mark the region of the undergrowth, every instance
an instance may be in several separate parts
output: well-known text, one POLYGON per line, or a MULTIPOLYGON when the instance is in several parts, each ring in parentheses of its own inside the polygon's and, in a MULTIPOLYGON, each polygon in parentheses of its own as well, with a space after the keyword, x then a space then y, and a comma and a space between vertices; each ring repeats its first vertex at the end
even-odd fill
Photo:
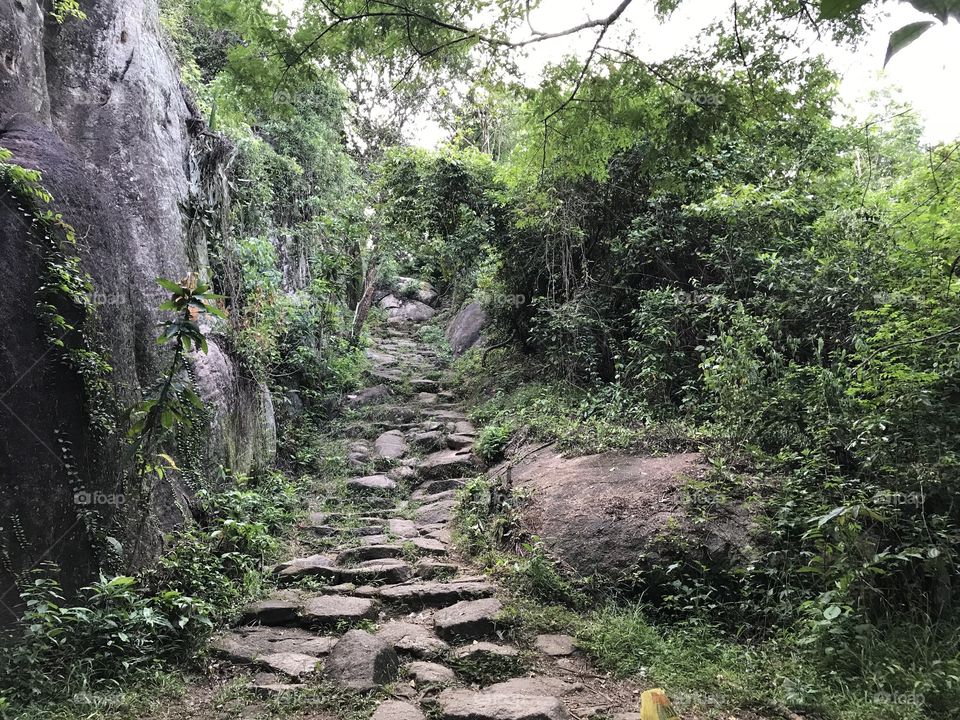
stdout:
POLYGON ((67 599, 57 579, 58 567, 43 565, 21 581, 20 592, 25 611, 17 624, 6 631, 3 643, 7 648, 0 658, 0 696, 10 711, 24 712, 30 704, 40 705, 29 712, 42 712, 42 706, 87 697, 115 697, 137 683, 151 683, 178 663, 196 663, 197 653, 215 629, 232 618, 238 607, 260 592, 264 564, 276 558, 283 544, 284 529, 292 522, 299 508, 294 489, 280 473, 269 473, 257 478, 236 477, 232 488, 219 492, 199 494, 199 522, 168 538, 169 549, 154 568, 134 576, 101 577, 81 590, 79 597, 67 599))
MULTIPOLYGON (((701 610, 670 621, 678 615, 626 594, 600 578, 582 578, 552 559, 540 540, 522 536, 518 521, 523 496, 507 498, 491 513, 491 480, 475 479, 460 490, 456 522, 457 544, 512 591, 499 618, 512 639, 527 647, 541 633, 571 633, 599 670, 665 688, 680 712, 714 718, 727 717, 736 710, 752 709, 762 714, 780 716, 785 708, 829 720, 916 720, 931 718, 947 720, 960 704, 960 645, 955 624, 917 626, 909 623, 864 627, 854 640, 815 633, 802 621, 760 637, 748 631, 750 620, 744 616, 740 625, 718 625, 711 611, 701 610)), ((682 603, 690 588, 679 587, 676 600, 682 603)))

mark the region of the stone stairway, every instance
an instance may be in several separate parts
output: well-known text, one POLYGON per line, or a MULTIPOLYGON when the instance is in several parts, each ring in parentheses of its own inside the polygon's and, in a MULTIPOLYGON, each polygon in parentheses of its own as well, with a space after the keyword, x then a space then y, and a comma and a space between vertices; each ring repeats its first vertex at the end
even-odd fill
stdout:
POLYGON ((212 650, 222 658, 256 669, 251 686, 260 695, 273 696, 299 692, 318 679, 382 698, 373 720, 452 720, 560 720, 595 716, 629 720, 637 706, 638 690, 619 683, 616 687, 590 670, 569 636, 541 635, 530 649, 504 642, 502 589, 474 570, 455 552, 450 527, 457 489, 484 468, 472 449, 476 431, 441 381, 444 362, 440 355, 415 339, 416 323, 402 318, 390 326, 369 352, 376 384, 348 397, 348 416, 364 417, 359 427, 370 436, 353 439, 345 461, 359 473, 318 503, 323 509, 311 513, 302 531, 311 540, 328 543, 322 552, 284 561, 272 570, 279 589, 245 609, 240 626, 213 641, 212 650))

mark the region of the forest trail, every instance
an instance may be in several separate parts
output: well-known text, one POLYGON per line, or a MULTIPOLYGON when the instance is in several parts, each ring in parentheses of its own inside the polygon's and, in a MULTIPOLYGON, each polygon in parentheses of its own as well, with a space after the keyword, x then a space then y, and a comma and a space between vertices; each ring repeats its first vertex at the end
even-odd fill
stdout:
POLYGON ((169 713, 167 717, 234 716, 239 710, 244 718, 307 713, 312 717, 364 717, 372 710, 375 720, 413 720, 426 717, 453 720, 543 720, 601 717, 617 720, 639 720, 640 686, 606 677, 592 668, 571 637, 556 634, 517 639, 500 613, 510 594, 458 553, 452 527, 456 490, 481 469, 472 449, 476 431, 450 391, 443 356, 417 339, 415 324, 389 327, 368 351, 376 384, 349 397, 348 417, 364 417, 368 436, 348 438, 347 462, 358 468, 377 467, 384 472, 354 476, 313 500, 308 522, 297 530, 302 547, 323 550, 293 558, 274 568, 278 590, 246 609, 241 625, 213 641, 212 654, 229 662, 225 674, 234 676, 231 700, 225 702, 223 688, 195 701, 193 711, 169 713), (333 701, 329 693, 348 692, 333 701))

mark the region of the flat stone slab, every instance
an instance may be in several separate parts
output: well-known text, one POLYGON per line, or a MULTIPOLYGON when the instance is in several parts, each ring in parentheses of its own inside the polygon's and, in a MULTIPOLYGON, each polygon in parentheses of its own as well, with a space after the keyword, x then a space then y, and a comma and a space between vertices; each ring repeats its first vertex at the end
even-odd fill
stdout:
POLYGON ((402 432, 398 430, 391 430, 380 435, 374 443, 374 449, 377 456, 384 459, 401 459, 407 452, 409 448, 402 432))
POLYGON ((477 433, 475 426, 467 420, 457 420, 454 424, 454 434, 464 436, 475 436, 477 433))
POLYGON ((497 627, 496 617, 503 609, 502 603, 497 598, 486 598, 478 600, 462 601, 436 612, 433 618, 435 630, 440 637, 448 641, 456 639, 470 640, 491 636, 495 634, 497 627))
POLYGON ((384 384, 380 384, 375 386, 361 390, 353 394, 347 395, 347 404, 351 407, 359 407, 384 401, 387 398, 391 395, 390 389, 384 384))
POLYGON ((378 610, 377 605, 373 600, 339 595, 326 595, 312 598, 303 603, 300 622, 308 627, 327 628, 336 627, 344 623, 353 624, 366 619, 371 620, 376 618, 378 610))
POLYGON ((387 531, 391 534, 403 538, 411 538, 419 536, 419 531, 416 524, 410 520, 398 518, 388 520, 387 531))
POLYGON ((486 660, 495 659, 509 659, 519 657, 519 652, 515 647, 487 642, 475 642, 471 644, 455 648, 452 654, 453 658, 460 661, 482 662, 486 660))
POLYGON ((420 493, 424 496, 428 496, 447 491, 457 490, 465 485, 464 480, 457 478, 448 478, 439 480, 429 481, 422 484, 417 489, 414 494, 420 493))
POLYGON ((370 720, 426 720, 423 712, 417 707, 409 703, 396 700, 388 700, 383 702, 371 716, 370 720))
POLYGON ((486 693, 463 690, 444 690, 437 698, 439 717, 443 720, 568 720, 569 715, 559 700, 554 697, 525 695, 502 693, 486 693))
POLYGON ((389 493, 395 490, 397 486, 396 482, 385 475, 379 474, 348 479, 346 483, 348 490, 368 494, 372 493, 377 494, 389 493))
POLYGON ((451 434, 446 437, 446 441, 447 447, 453 450, 462 450, 471 448, 474 444, 474 435, 467 435, 451 434))
POLYGON ((363 562, 373 560, 381 560, 391 558, 401 558, 405 552, 401 546, 393 544, 370 544, 346 549, 340 552, 337 556, 337 563, 342 565, 363 562))
POLYGON ((447 546, 441 541, 431 538, 425 538, 419 537, 410 541, 419 554, 441 556, 447 554, 447 546))
POLYGON ((411 436, 411 442, 419 447, 427 449, 437 449, 442 447, 445 443, 445 433, 441 430, 431 430, 416 433, 411 436))
POLYGON ((572 694, 585 688, 582 683, 574 683, 565 681, 559 678, 540 676, 536 677, 529 677, 515 678, 486 687, 481 691, 486 694, 513 694, 560 697, 572 694))
POLYGON ((443 665, 437 663, 422 661, 415 661, 406 665, 404 669, 407 675, 418 685, 448 685, 456 682, 456 676, 453 670, 443 665))
POLYGON ((441 500, 441 501, 422 506, 415 511, 415 518, 418 524, 423 525, 438 523, 445 523, 450 521, 456 504, 456 500, 441 500))
POLYGON ((424 580, 431 580, 454 577, 459 570, 459 566, 453 563, 441 561, 434 558, 429 557, 418 561, 414 567, 414 575, 424 580))
POLYGON ((536 637, 534 645, 541 652, 547 655, 557 657, 564 656, 568 656, 574 653, 576 649, 575 639, 569 635, 553 634, 543 634, 536 637))
POLYGON ((332 680, 360 692, 370 692, 393 681, 397 674, 399 663, 395 650, 381 638, 360 630, 350 630, 340 640, 330 652, 325 665, 325 673, 332 680))
POLYGON ((437 392, 439 389, 439 384, 436 380, 432 380, 425 378, 415 378, 410 380, 410 384, 413 390, 421 392, 437 392))
POLYGON ((447 490, 431 494, 427 494, 418 490, 411 495, 411 499, 425 504, 431 504, 442 501, 455 499, 456 491, 454 490, 447 490))
POLYGON ((416 583, 383 588, 378 596, 385 601, 405 607, 413 608, 436 607, 444 607, 463 600, 479 599, 493 595, 495 588, 491 583, 480 581, 466 581, 468 582, 430 583, 416 583))
POLYGON ((332 579, 337 576, 336 560, 333 556, 318 554, 302 558, 297 558, 281 563, 274 567, 273 572, 281 578, 293 578, 307 576, 315 576, 332 579))
POLYGON ((372 349, 368 349, 365 353, 366 357, 371 360, 375 364, 383 367, 396 365, 398 361, 395 356, 372 349))
POLYGON ((418 473, 424 480, 439 479, 447 477, 459 477, 481 468, 483 463, 470 451, 454 450, 443 450, 429 455, 418 465, 418 473))
POLYGON ((337 641, 336 638, 322 636, 297 628, 280 628, 255 626, 235 629, 216 638, 210 644, 211 651, 218 656, 237 663, 246 664, 255 662, 261 656, 286 652, 290 652, 317 657, 328 654, 337 641))
POLYGON ((359 584, 373 584, 378 583, 389 584, 404 583, 413 576, 413 571, 409 564, 399 559, 368 560, 352 568, 341 569, 342 577, 347 580, 359 584))
POLYGON ((393 646, 397 652, 408 654, 421 659, 433 659, 443 657, 449 650, 449 646, 437 637, 429 627, 413 623, 393 620, 382 625, 376 635, 393 646))
POLYGON ((297 678, 315 672, 320 659, 316 657, 296 652, 278 652, 257 657, 255 662, 260 665, 293 678, 297 678))
POLYGON ((426 533, 426 537, 433 539, 445 544, 448 544, 452 542, 452 531, 445 527, 440 529, 431 530, 426 533))
POLYGON ((298 603, 289 601, 274 599, 267 599, 249 604, 243 609, 240 622, 244 624, 277 625, 294 624, 297 619, 299 608, 298 603))

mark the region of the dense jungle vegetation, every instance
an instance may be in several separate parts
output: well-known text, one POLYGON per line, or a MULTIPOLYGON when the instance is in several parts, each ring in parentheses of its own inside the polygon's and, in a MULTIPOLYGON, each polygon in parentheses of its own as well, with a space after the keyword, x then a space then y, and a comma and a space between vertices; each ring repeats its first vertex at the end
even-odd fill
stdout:
MULTIPOLYGON (((758 692, 813 719, 952 718, 960 707, 960 502, 960 143, 924 144, 918 116, 892 94, 875 96, 867 121, 853 121, 840 111, 837 76, 824 58, 802 51, 812 35, 846 46, 861 41, 884 2, 743 1, 684 54, 653 64, 633 54, 632 38, 609 45, 619 14, 592 23, 590 57, 566 57, 548 65, 536 87, 521 82, 516 70, 517 38, 549 39, 523 32, 530 3, 513 0, 305 0, 291 16, 258 0, 163 1, 162 25, 214 142, 230 155, 228 213, 186 208, 211 247, 213 288, 225 305, 224 333, 250 373, 266 381, 279 404, 303 404, 304 416, 281 418, 282 465, 273 473, 230 485, 199 478, 202 522, 184 531, 157 567, 134 577, 107 572, 73 603, 43 571, 25 581, 21 647, 1 658, 0 708, 35 717, 73 717, 64 699, 137 680, 152 689, 170 683, 174 667, 198 668, 198 651, 212 631, 256 592, 311 479, 339 471, 316 436, 334 416, 339 398, 361 381, 364 333, 355 322, 368 277, 417 276, 432 282, 449 308, 480 301, 489 313, 488 352, 472 350, 455 366, 481 429, 480 450, 493 461, 528 440, 557 440, 571 454, 623 449, 641 454, 702 450, 714 469, 689 497, 706 514, 728 500, 748 505, 761 530, 746 562, 717 566, 679 563, 605 587, 563 573, 531 541, 473 536, 475 555, 530 590, 527 623, 575 625, 601 669, 628 676, 651 666, 686 688, 707 687, 737 707, 758 692), (450 139, 433 151, 411 143, 411 128, 425 112, 439 119, 450 139)), ((960 22, 957 3, 910 0, 934 22, 960 22)), ((156 444, 173 463, 182 462, 183 436, 173 418, 156 444)), ((906 28, 890 40, 893 52, 921 33, 906 28)), ((664 24, 681 0, 658 0, 656 8, 664 24)), ((87 713, 130 712, 87 704, 87 713)))

